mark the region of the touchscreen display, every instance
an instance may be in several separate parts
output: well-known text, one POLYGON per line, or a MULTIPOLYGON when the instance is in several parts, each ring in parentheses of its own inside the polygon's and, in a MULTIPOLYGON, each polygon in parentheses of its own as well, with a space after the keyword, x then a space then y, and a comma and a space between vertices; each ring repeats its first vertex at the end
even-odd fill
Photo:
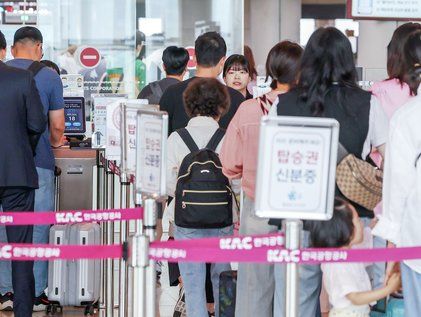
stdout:
POLYGON ((65 134, 80 134, 85 133, 85 111, 84 98, 72 98, 68 97, 70 98, 65 98, 65 105, 64 109, 65 115, 65 134))

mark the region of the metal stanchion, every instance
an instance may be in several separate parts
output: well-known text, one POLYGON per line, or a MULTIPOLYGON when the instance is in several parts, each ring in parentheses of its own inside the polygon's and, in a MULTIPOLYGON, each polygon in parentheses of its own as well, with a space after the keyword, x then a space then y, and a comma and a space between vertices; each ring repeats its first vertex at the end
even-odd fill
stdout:
POLYGON ((157 205, 156 201, 150 198, 144 199, 144 228, 137 227, 137 233, 132 239, 132 252, 130 264, 133 268, 134 285, 133 286, 134 296, 132 315, 134 317, 156 317, 156 280, 155 261, 149 259, 149 243, 155 240, 156 229, 157 205), (140 233, 144 229, 144 234, 140 233))
MULTIPOLYGON (((287 263, 286 266, 286 289, 288 290, 286 293, 286 317, 299 317, 298 307, 299 282, 299 277, 298 273, 299 267, 298 263, 287 263)), ((303 224, 301 220, 286 220, 286 248, 289 250, 296 250, 300 248, 301 235, 303 224)))
MULTIPOLYGON (((126 123, 126 106, 124 102, 122 105, 120 130, 122 155, 121 156, 121 164, 120 169, 121 173, 120 177, 121 189, 121 195, 120 200, 121 204, 121 208, 126 208, 130 207, 130 183, 129 176, 127 173, 127 156, 126 123)), ((128 284, 129 284, 128 277, 128 263, 122 259, 120 262, 119 291, 119 317, 124 317, 128 316, 128 300, 129 296, 128 293, 129 289, 128 284)), ((120 242, 128 242, 130 227, 129 221, 120 221, 120 242)))
MULTIPOLYGON (((114 316, 114 280, 114 259, 107 259, 105 262, 105 288, 107 289, 106 294, 105 308, 106 312, 106 316, 114 316)), ((107 186, 107 196, 106 205, 107 209, 115 208, 114 200, 115 184, 115 176, 107 167, 107 176, 106 180, 107 186)), ((114 234, 115 230, 114 226, 114 222, 106 222, 106 240, 107 244, 112 245, 114 244, 114 234)))
MULTIPOLYGON (((98 150, 96 153, 97 169, 96 168, 97 189, 96 204, 95 208, 101 210, 106 208, 105 204, 106 190, 106 174, 105 172, 107 167, 103 165, 101 158, 102 153, 98 150)), ((101 289, 99 303, 99 308, 105 308, 106 296, 107 291, 105 285, 105 268, 104 259, 101 262, 101 289)), ((105 226, 102 222, 101 226, 101 230, 102 234, 101 239, 101 244, 106 244, 105 231, 105 226)))
MULTIPOLYGON (((127 297, 128 289, 127 285, 128 277, 128 269, 126 261, 121 258, 120 265, 120 269, 119 292, 119 317, 124 317, 128 316, 128 304, 127 297)), ((130 182, 128 182, 127 176, 124 172, 121 175, 121 208, 127 208, 130 204, 130 182)), ((123 242, 127 241, 129 236, 129 225, 128 221, 120 221, 120 241, 123 242)))
MULTIPOLYGON (((155 260, 149 260, 149 264, 146 270, 146 301, 147 305, 146 310, 146 317, 156 317, 156 275, 155 260)), ((145 234, 148 238, 149 242, 154 242, 156 233, 157 211, 157 204, 155 200, 149 198, 144 200, 144 230, 145 234)))

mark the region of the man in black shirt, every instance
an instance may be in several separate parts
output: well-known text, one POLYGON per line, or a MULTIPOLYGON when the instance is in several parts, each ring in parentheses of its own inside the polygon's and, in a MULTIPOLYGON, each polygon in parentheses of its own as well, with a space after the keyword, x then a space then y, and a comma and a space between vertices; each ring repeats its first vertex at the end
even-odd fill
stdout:
MULTIPOLYGON (((198 77, 211 78, 217 78, 222 72, 225 60, 226 50, 226 44, 223 38, 216 32, 207 32, 198 37, 195 42, 195 50, 197 65, 196 77, 194 77, 170 87, 165 91, 160 101, 160 110, 168 112, 169 118, 169 125, 168 130, 169 134, 178 129, 186 127, 189 119, 185 111, 183 99, 183 94, 189 83, 198 77)), ((223 116, 219 122, 221 127, 226 129, 237 110, 239 106, 244 100, 243 95, 234 89, 227 87, 230 95, 231 104, 228 113, 223 116)))
POLYGON ((166 78, 151 83, 144 87, 140 93, 137 99, 148 99, 149 104, 158 104, 163 94, 167 89, 169 87, 182 81, 186 71, 187 64, 189 60, 189 54, 185 48, 173 46, 168 46, 163 52, 162 60, 163 62, 163 67, 166 74, 166 78))

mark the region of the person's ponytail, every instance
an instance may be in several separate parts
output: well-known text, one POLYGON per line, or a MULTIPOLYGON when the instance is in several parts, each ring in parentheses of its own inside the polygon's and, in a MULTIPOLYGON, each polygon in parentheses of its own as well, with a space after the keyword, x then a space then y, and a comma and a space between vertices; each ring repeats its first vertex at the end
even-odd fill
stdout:
POLYGON ((408 85, 410 89, 412 95, 417 95, 418 90, 421 82, 421 30, 413 33, 409 36, 404 48, 406 61, 408 68, 407 74, 405 75, 404 80, 408 85))

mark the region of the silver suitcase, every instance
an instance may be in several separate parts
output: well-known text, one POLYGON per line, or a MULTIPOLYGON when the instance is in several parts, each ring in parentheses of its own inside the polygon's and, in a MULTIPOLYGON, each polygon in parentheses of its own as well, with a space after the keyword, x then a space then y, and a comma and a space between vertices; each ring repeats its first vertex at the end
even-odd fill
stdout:
MULTIPOLYGON (((101 264, 101 260, 74 260, 64 261, 60 260, 58 261, 51 261, 49 265, 48 290, 48 296, 51 304, 47 309, 47 313, 54 313, 63 306, 85 306, 85 315, 89 314, 93 314, 94 310, 97 305, 100 296, 101 264)), ((56 244, 87 245, 99 245, 101 242, 101 233, 100 226, 95 223, 88 223, 84 224, 58 225, 52 227, 50 231, 50 244, 56 244)))

